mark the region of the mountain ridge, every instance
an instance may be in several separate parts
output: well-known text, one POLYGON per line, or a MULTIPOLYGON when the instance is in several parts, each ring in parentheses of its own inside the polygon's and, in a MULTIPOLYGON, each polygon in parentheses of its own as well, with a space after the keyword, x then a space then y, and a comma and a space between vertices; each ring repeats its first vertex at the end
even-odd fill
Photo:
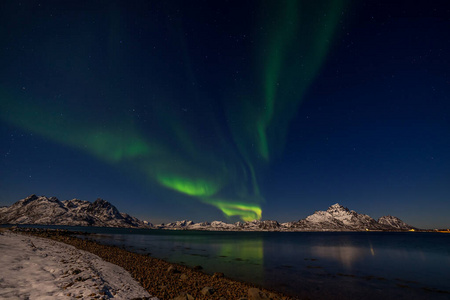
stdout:
POLYGON ((37 196, 33 194, 7 207, 0 208, 0 224, 21 224, 44 225, 88 226, 109 227, 142 228, 151 228, 153 225, 124 213, 119 212, 117 208, 109 202, 99 198, 92 203, 88 201, 76 199, 61 201, 55 197, 37 196))
POLYGON ((157 225, 154 227, 160 229, 183 230, 199 230, 222 231, 369 231, 408 231, 416 228, 393 216, 384 216, 376 220, 365 214, 360 214, 337 203, 332 205, 325 211, 317 211, 313 214, 299 221, 280 223, 274 220, 265 220, 263 221, 257 220, 246 222, 238 222, 231 224, 220 221, 206 222, 196 223, 190 220, 186 220, 157 225))
POLYGON ((173 222, 165 224, 154 225, 146 221, 142 221, 125 213, 121 213, 116 207, 107 201, 99 198, 93 202, 77 199, 59 201, 56 197, 50 197, 31 195, 7 207, 0 207, 0 224, 64 225, 71 226, 91 226, 164 229, 171 230, 197 230, 220 231, 369 231, 407 231, 415 228, 396 217, 388 215, 376 220, 365 214, 360 214, 337 203, 332 205, 325 211, 317 211, 303 219, 297 221, 281 223, 274 220, 257 220, 245 222, 227 223, 221 221, 203 222, 198 223, 188 220, 173 222))

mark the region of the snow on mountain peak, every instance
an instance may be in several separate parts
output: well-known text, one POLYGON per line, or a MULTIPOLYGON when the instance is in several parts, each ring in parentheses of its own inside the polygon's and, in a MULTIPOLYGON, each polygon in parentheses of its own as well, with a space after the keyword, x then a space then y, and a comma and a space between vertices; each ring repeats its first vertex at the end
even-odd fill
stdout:
POLYGON ((327 210, 328 213, 332 214, 344 212, 349 212, 349 209, 343 206, 338 203, 331 205, 327 210))
POLYGON ((19 201, 8 207, 4 208, 0 211, 0 224, 31 224, 54 225, 86 226, 123 227, 150 227, 141 221, 126 214, 122 214, 110 203, 102 199, 98 199, 93 203, 77 199, 61 201, 54 197, 37 196, 33 194, 19 201))

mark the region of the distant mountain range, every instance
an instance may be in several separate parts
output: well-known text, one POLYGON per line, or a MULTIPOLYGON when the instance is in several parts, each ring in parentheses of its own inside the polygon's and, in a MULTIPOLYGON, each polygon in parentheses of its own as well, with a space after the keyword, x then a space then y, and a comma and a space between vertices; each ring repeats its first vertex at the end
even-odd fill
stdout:
POLYGON ((82 226, 117 227, 136 228, 146 228, 180 230, 240 231, 364 231, 368 230, 391 231, 403 231, 416 229, 394 216, 385 216, 376 220, 367 215, 358 213, 338 204, 331 205, 326 211, 318 211, 302 220, 284 223, 268 220, 264 221, 256 220, 248 222, 237 222, 232 224, 219 221, 196 223, 184 220, 172 223, 156 225, 138 219, 118 211, 116 207, 107 201, 98 198, 94 203, 77 199, 60 201, 55 197, 49 197, 32 195, 7 207, 0 207, 0 224, 26 224, 82 226))
POLYGON ((415 229, 398 218, 393 216, 385 216, 378 219, 378 221, 365 214, 360 214, 345 207, 339 204, 334 204, 325 211, 318 211, 302 220, 284 223, 280 223, 276 221, 268 220, 264 221, 256 220, 248 222, 239 222, 232 224, 225 223, 220 221, 197 223, 190 221, 179 221, 179 222, 157 225, 156 228, 167 229, 203 230, 238 231, 364 231, 369 230, 392 231, 403 231, 415 229))

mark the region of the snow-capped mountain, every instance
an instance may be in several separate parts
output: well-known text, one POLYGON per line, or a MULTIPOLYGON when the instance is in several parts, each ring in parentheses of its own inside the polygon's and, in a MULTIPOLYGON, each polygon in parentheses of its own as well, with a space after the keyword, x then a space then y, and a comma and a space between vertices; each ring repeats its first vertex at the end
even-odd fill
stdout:
POLYGON ((48 197, 32 195, 19 201, 8 207, 0 207, 0 224, 29 224, 52 225, 87 226, 118 227, 153 228, 160 229, 183 230, 237 231, 359 231, 372 230, 395 231, 409 230, 414 228, 396 217, 390 216, 384 216, 376 220, 367 215, 358 213, 339 204, 332 205, 325 211, 318 211, 302 220, 280 224, 276 221, 268 220, 263 221, 257 220, 246 222, 237 222, 232 224, 219 221, 197 223, 186 220, 154 226, 150 223, 139 220, 127 214, 119 212, 115 206, 105 200, 99 199, 92 203, 88 201, 76 199, 60 201, 55 197, 48 197))
POLYGON ((321 230, 325 231, 328 230, 332 231, 337 230, 347 231, 378 230, 408 230, 414 228, 398 219, 399 218, 392 219, 391 223, 384 221, 382 221, 389 217, 381 217, 382 222, 377 221, 369 216, 364 214, 360 214, 339 204, 334 204, 325 211, 317 211, 312 215, 308 216, 308 217, 297 222, 286 224, 288 228, 293 228, 303 230, 321 230))
POLYGON ((91 202, 77 199, 60 201, 55 197, 49 197, 32 195, 19 201, 8 207, 4 207, 0 208, 0 224, 28 224, 51 225, 86 226, 117 227, 151 228, 152 224, 137 219, 124 213, 120 213, 115 206, 105 200, 99 199, 92 203, 91 202))
POLYGON ((387 215, 389 216, 384 216, 379 218, 378 221, 379 224, 383 225, 388 226, 399 229, 412 229, 414 228, 404 222, 398 218, 393 216, 387 215))
POLYGON ((256 220, 248 222, 239 222, 232 224, 225 223, 220 221, 197 223, 185 220, 173 223, 157 225, 157 228, 163 229, 194 230, 239 231, 355 231, 378 230, 388 231, 409 230, 414 228, 396 217, 388 216, 381 217, 378 221, 365 214, 360 214, 345 207, 339 204, 334 204, 325 211, 317 211, 313 214, 299 221, 283 223, 281 224, 276 221, 267 220, 265 221, 256 220))
POLYGON ((318 211, 302 220, 290 223, 287 227, 292 228, 307 230, 379 230, 388 229, 387 227, 380 224, 375 220, 369 216, 364 214, 359 214, 354 211, 350 211, 349 209, 338 204, 334 204, 327 209, 327 211, 318 211))

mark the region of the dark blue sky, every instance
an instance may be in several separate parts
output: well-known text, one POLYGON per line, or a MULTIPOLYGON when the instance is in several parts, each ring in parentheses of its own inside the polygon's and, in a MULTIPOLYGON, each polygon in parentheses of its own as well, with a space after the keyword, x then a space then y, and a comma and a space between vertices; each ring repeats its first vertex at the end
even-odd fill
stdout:
POLYGON ((197 221, 251 219, 257 217, 287 221, 297 220, 337 202, 343 205, 376 218, 390 213, 417 227, 449 227, 450 201, 450 5, 447 1, 331 1, 223 1, 1 1, 0 6, 0 110, 0 205, 8 205, 33 193, 65 199, 78 198, 93 201, 99 196, 115 204, 120 210, 155 223, 186 219, 197 221))

